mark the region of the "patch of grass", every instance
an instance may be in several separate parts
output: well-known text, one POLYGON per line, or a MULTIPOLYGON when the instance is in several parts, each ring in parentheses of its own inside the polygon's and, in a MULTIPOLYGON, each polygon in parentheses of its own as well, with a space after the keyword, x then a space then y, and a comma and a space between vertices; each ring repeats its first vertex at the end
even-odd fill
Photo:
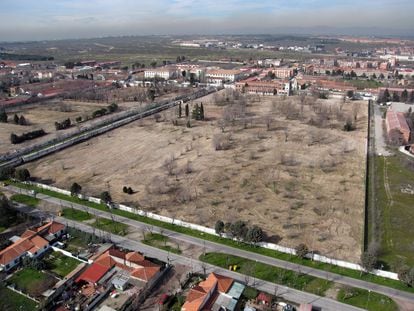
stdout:
POLYGON ((11 200, 19 203, 24 204, 28 206, 35 207, 39 204, 40 200, 31 196, 26 195, 22 194, 16 194, 10 197, 11 200))
POLYGON ((17 310, 22 311, 31 311, 38 310, 38 306, 36 302, 5 287, 1 285, 0 288, 0 310, 5 311, 13 311, 17 310))
POLYGON ((362 90, 366 88, 377 88, 382 86, 383 85, 381 82, 373 80, 361 80, 357 79, 359 80, 349 80, 348 82, 352 85, 356 87, 357 87, 358 90, 362 90))
POLYGON ((366 290, 362 289, 350 288, 343 288, 338 292, 337 300, 341 302, 372 311, 379 311, 377 310, 386 311, 398 311, 398 306, 394 301, 388 297, 374 292, 370 292, 366 290))
POLYGON ((319 296, 324 296, 324 293, 333 286, 333 282, 322 279, 317 279, 313 280, 305 286, 305 291, 308 292, 315 294, 319 296))
POLYGON ((291 287, 297 289, 306 291, 307 285, 313 282, 317 281, 321 283, 324 281, 315 277, 276 267, 237 256, 214 252, 212 253, 208 253, 200 256, 200 260, 204 262, 225 268, 232 266, 237 265, 237 271, 243 274, 253 277, 291 287))
POLYGON ((62 216, 69 219, 77 221, 84 221, 89 220, 93 218, 93 216, 86 212, 70 208, 66 208, 62 210, 64 211, 63 212, 62 216))
MULTIPOLYGON (((120 210, 116 209, 111 211, 117 215, 121 216, 162 228, 180 233, 214 242, 240 249, 257 253, 262 255, 279 259, 307 266, 317 269, 327 271, 341 275, 370 282, 390 287, 396 289, 414 293, 414 288, 408 287, 400 281, 393 280, 369 274, 362 274, 358 271, 340 267, 306 259, 302 259, 298 257, 276 251, 238 242, 225 238, 205 233, 199 231, 168 223, 120 210)), ((34 186, 20 183, 13 181, 8 182, 17 187, 37 191, 47 195, 71 202, 82 204, 89 207, 104 211, 108 211, 108 207, 103 204, 99 204, 47 190, 42 189, 34 186)))
POLYGON ((8 281, 8 283, 13 284, 19 289, 24 292, 29 294, 32 296, 39 296, 42 292, 46 290, 51 286, 56 283, 56 280, 52 277, 40 271, 30 268, 24 268, 14 274, 8 281))
POLYGON ((73 258, 66 256, 61 253, 57 252, 52 252, 48 257, 44 259, 46 263, 48 269, 56 274, 62 278, 64 277, 74 270, 81 262, 73 258))
POLYGON ((242 295, 247 299, 250 300, 255 299, 258 295, 258 291, 254 288, 247 286, 246 286, 244 290, 242 295))
POLYGON ((117 235, 124 236, 128 233, 128 226, 122 223, 115 221, 110 220, 112 219, 100 218, 98 217, 94 223, 91 225, 101 230, 110 232, 117 235))
MULTIPOLYGON (((283 269, 260 263, 255 261, 240 257, 221 253, 209 253, 200 256, 200 260, 226 269, 230 265, 238 265, 238 272, 271 282, 276 283, 322 296, 324 296, 325 292, 335 284, 329 281, 283 269)), ((340 291, 338 295, 337 300, 344 303, 362 308, 366 308, 370 311, 378 310, 385 311, 397 311, 398 307, 394 301, 386 296, 365 290, 350 287, 340 291)))
POLYGON ((145 244, 158 248, 163 249, 163 250, 178 254, 181 254, 181 250, 177 247, 174 247, 168 243, 172 243, 170 242, 168 237, 164 235, 156 233, 148 233, 150 234, 146 234, 145 239, 141 241, 145 244))
POLYGON ((414 210, 412 207, 413 195, 402 193, 401 188, 411 185, 414 186, 414 172, 404 165, 404 161, 413 161, 408 159, 404 159, 404 155, 397 154, 395 157, 375 157, 376 173, 376 199, 377 207, 381 216, 380 228, 382 233, 381 248, 381 255, 379 259, 388 267, 396 267, 402 260, 410 266, 414 266, 414 249, 412 246, 412 238, 414 235, 414 210), (391 198, 388 197, 384 184, 388 181, 391 198), (390 205, 390 198, 392 201, 392 205, 390 205))

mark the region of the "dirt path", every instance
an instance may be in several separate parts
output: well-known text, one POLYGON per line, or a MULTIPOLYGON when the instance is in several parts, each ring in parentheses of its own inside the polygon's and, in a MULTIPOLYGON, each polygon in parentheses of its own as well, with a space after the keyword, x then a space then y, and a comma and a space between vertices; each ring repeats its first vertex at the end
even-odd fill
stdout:
MULTIPOLYGON (((386 159, 384 157, 384 186, 388 202, 385 212, 389 216, 391 208, 392 207, 394 203, 392 195, 390 188, 388 176, 387 163, 386 159)), ((387 237, 385 240, 387 241, 388 247, 392 248, 393 246, 393 242, 391 237, 387 237)), ((391 230, 389 227, 389 222, 385 221, 384 224, 386 228, 383 232, 391 232, 391 230)), ((389 219, 389 217, 387 216, 388 217, 384 217, 384 219, 389 219)))

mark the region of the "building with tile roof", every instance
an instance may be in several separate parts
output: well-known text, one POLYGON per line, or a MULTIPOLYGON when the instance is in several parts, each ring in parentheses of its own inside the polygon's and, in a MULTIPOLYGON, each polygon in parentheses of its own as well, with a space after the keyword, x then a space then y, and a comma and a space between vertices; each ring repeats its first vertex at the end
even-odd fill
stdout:
POLYGON ((239 299, 245 287, 243 284, 236 282, 231 278, 214 273, 211 273, 206 280, 201 282, 190 290, 187 296, 187 298, 181 310, 184 311, 193 311, 210 310, 214 311, 219 310, 227 310, 231 311, 235 310, 239 299))
POLYGON ((410 135, 411 133, 410 128, 404 115, 405 113, 397 112, 391 108, 387 110, 385 122, 387 133, 389 140, 400 145, 404 144, 408 144, 410 140, 410 135))
POLYGON ((20 263, 23 257, 28 256, 32 258, 36 258, 43 254, 50 247, 50 243, 54 241, 64 233, 66 226, 57 222, 51 221, 37 228, 28 229, 12 244, 1 251, 0 252, 0 271, 8 271, 20 263))

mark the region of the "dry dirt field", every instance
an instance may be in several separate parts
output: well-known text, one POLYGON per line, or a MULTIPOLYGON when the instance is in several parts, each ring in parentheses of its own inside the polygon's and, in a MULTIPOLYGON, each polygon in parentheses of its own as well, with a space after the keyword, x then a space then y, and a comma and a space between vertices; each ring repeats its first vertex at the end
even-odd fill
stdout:
MULTIPOLYGON (((99 109, 108 107, 108 103, 87 102, 64 100, 53 100, 46 102, 37 104, 33 104, 7 110, 8 119, 8 123, 0 123, 0 154, 1 154, 53 139, 59 135, 77 131, 78 129, 91 124, 97 121, 112 117, 112 115, 105 116, 76 125, 75 119, 81 115, 84 120, 87 116, 91 116, 93 112, 99 109), (44 129, 48 135, 39 138, 14 145, 10 141, 10 134, 14 133, 18 135, 38 129, 44 129), (56 131, 54 123, 57 121, 61 122, 67 118, 71 119, 73 126, 65 130, 56 131), (19 116, 23 115, 28 122, 28 126, 15 125, 13 121, 14 113, 19 116)), ((119 111, 121 111, 145 105, 145 103, 126 102, 118 103, 119 111)))
POLYGON ((241 219, 263 228, 272 242, 294 247, 303 241, 310 249, 331 257, 359 262, 363 232, 365 151, 367 117, 367 102, 343 102, 339 99, 317 100, 312 97, 241 97, 236 94, 223 93, 196 101, 204 103, 206 121, 192 121, 192 127, 187 129, 185 119, 178 119, 178 126, 171 121, 176 119, 177 109, 163 113, 159 123, 153 117, 133 123, 27 165, 32 175, 57 186, 68 189, 73 182, 79 182, 85 194, 97 196, 103 191, 109 190, 115 202, 124 203, 157 213, 213 227, 217 220, 230 221, 241 219), (347 118, 356 123, 356 131, 347 132, 342 130, 347 118), (128 195, 122 192, 123 185, 133 187, 134 194, 128 195))

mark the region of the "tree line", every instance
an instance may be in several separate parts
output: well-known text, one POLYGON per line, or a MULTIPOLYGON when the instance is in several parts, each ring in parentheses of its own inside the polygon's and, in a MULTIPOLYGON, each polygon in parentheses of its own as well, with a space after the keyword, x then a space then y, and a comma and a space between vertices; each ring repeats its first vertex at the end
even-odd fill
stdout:
POLYGON ((32 131, 31 132, 23 133, 22 135, 18 135, 14 133, 11 133, 10 138, 11 143, 14 144, 19 144, 25 141, 30 140, 46 135, 46 132, 42 129, 38 130, 32 131))
POLYGON ((225 234, 232 237, 244 242, 251 243, 258 243, 264 240, 264 233, 262 229, 256 225, 249 227, 247 226, 246 222, 239 220, 233 223, 229 222, 225 223, 219 219, 215 225, 215 232, 221 236, 221 235, 225 234))

